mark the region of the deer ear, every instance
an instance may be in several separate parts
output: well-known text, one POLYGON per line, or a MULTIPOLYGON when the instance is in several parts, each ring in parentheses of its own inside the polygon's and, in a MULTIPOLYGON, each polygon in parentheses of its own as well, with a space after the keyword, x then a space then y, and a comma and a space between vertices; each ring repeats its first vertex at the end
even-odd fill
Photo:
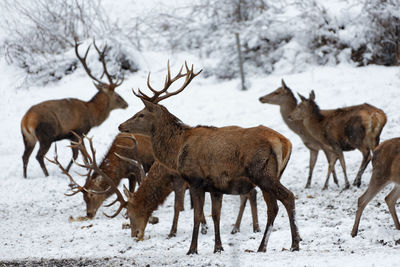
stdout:
POLYGON ((109 88, 103 84, 102 83, 98 83, 94 82, 93 83, 95 86, 97 90, 102 91, 106 93, 109 92, 109 88))
POLYGON ((127 187, 124 185, 123 184, 123 189, 125 196, 129 199, 131 199, 133 197, 133 193, 129 191, 127 187))
POLYGON ((151 102, 141 98, 141 99, 144 104, 146 109, 147 109, 151 112, 154 112, 156 110, 157 106, 158 105, 151 102))
POLYGON ((306 101, 306 98, 300 94, 298 93, 299 98, 300 96, 301 101, 306 101))
POLYGON ((309 99, 313 100, 314 102, 315 98, 315 93, 313 89, 310 93, 309 99))
POLYGON ((281 81, 281 85, 283 89, 287 89, 287 85, 285 83, 283 79, 281 81))

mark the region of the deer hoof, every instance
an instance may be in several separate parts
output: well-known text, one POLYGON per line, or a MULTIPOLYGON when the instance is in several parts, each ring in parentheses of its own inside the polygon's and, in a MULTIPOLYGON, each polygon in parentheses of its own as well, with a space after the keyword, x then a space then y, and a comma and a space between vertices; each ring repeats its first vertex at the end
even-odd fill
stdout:
POLYGON ((197 249, 189 249, 189 252, 188 250, 187 255, 189 255, 198 254, 197 249))
POLYGON ((261 232, 260 228, 258 226, 254 228, 253 231, 254 233, 261 232))
POLYGON ((176 233, 171 233, 168 235, 168 239, 175 237, 176 237, 176 233))
POLYGON ((231 232, 232 235, 237 233, 241 231, 235 226, 234 226, 231 232))
POLYGON ((216 247, 214 249, 214 253, 222 253, 220 252, 224 251, 223 247, 221 246, 216 247))

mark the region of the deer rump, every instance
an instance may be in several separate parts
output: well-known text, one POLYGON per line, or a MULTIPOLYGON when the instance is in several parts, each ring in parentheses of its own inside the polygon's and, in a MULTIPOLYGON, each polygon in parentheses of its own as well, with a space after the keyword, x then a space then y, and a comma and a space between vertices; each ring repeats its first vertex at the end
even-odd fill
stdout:
POLYGON ((379 143, 379 136, 385 122, 385 115, 380 109, 368 104, 363 104, 361 105, 352 106, 329 111, 325 113, 323 125, 324 135, 331 146, 335 147, 339 147, 344 151, 350 151, 365 146, 373 148, 379 143), (375 138, 376 140, 369 140, 368 136, 375 138))
POLYGON ((191 186, 198 186, 203 188, 207 191, 212 191, 227 194, 247 194, 255 185, 251 179, 265 177, 265 173, 271 179, 279 178, 288 160, 290 153, 288 146, 282 146, 282 143, 288 143, 287 139, 276 132, 266 127, 260 126, 252 128, 228 127, 224 128, 204 127, 200 126, 190 130, 181 150, 178 154, 177 170, 185 180, 188 180, 191 186))

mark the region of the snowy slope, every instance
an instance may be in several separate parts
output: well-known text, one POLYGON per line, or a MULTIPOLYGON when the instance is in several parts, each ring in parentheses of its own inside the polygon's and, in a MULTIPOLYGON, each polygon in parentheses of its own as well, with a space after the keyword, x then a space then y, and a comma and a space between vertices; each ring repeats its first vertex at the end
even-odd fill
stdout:
MULTIPOLYGON (((119 264, 190 266, 277 266, 338 266, 396 266, 400 258, 399 253, 400 233, 394 227, 381 192, 367 207, 361 220, 359 237, 351 238, 350 233, 354 219, 357 199, 365 190, 370 177, 371 167, 367 167, 360 189, 352 188, 344 192, 331 183, 329 190, 321 192, 327 169, 326 161, 321 154, 314 172, 314 177, 311 189, 304 189, 308 170, 308 153, 298 137, 286 127, 281 118, 278 107, 259 103, 259 97, 276 89, 282 77, 294 91, 307 95, 310 89, 315 89, 319 105, 325 109, 368 102, 381 108, 387 113, 388 121, 381 137, 385 140, 399 135, 398 92, 400 85, 400 70, 393 68, 371 66, 360 69, 345 65, 334 67, 316 67, 308 71, 296 74, 249 77, 252 87, 246 92, 237 91, 239 81, 223 82, 198 76, 183 93, 165 101, 164 105, 184 122, 190 125, 236 125, 247 127, 262 124, 277 130, 289 138, 293 144, 293 153, 281 182, 296 194, 297 222, 302 240, 299 252, 289 252, 291 241, 287 215, 283 206, 279 203, 280 209, 266 253, 249 253, 244 250, 256 251, 263 233, 252 233, 250 209, 245 211, 240 234, 232 236, 230 231, 239 207, 239 197, 225 195, 222 209, 221 236, 225 251, 220 254, 213 254, 213 231, 209 198, 206 197, 205 212, 209 226, 209 234, 199 237, 199 255, 186 256, 191 238, 193 216, 187 201, 179 221, 177 237, 166 239, 172 221, 173 207, 173 196, 169 197, 163 206, 153 214, 160 218, 160 223, 146 227, 146 241, 138 242, 131 238, 129 230, 121 230, 121 224, 125 221, 121 215, 114 219, 108 219, 101 214, 101 210, 112 212, 102 207, 93 221, 69 222, 68 217, 86 214, 82 196, 67 197, 62 194, 67 191, 68 181, 53 164, 47 163, 50 176, 45 178, 34 156, 37 150, 33 151, 28 169, 28 179, 22 179, 22 161, 23 145, 19 127, 20 119, 30 106, 44 100, 71 97, 88 100, 96 91, 90 81, 80 70, 59 82, 43 87, 20 88, 23 73, 0 60, 0 71, 2 79, 0 86, 0 120, 3 126, 0 137, 0 261, 17 260, 27 261, 56 259, 61 260, 73 259, 91 264, 99 263, 119 264)), ((117 132, 117 126, 142 108, 142 103, 131 94, 131 88, 145 88, 147 69, 128 78, 118 90, 130 105, 128 109, 114 111, 106 122, 91 131, 99 155, 103 155, 117 132)), ((155 87, 162 84, 167 58, 171 59, 174 72, 186 58, 197 67, 201 68, 201 61, 183 54, 171 55, 148 53, 146 57, 155 87)), ((354 179, 361 160, 361 153, 354 151, 345 154, 349 179, 354 179)), ((58 143, 60 161, 66 164, 71 155, 66 140, 58 143)), ((266 209, 262 196, 258 194, 259 217, 261 229, 265 227, 266 209)), ((344 184, 341 171, 337 167, 341 188, 344 184)), ((53 146, 48 155, 53 156, 53 146)))

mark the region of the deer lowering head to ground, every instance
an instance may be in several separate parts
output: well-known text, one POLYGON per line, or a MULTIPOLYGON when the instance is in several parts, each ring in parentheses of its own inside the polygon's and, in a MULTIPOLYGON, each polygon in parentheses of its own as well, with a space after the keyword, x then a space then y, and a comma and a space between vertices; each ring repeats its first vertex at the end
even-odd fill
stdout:
MULTIPOLYGON (((305 188, 310 188, 311 184, 312 176, 313 172, 318 156, 319 150, 322 149, 320 144, 307 130, 304 125, 302 120, 290 120, 289 117, 290 113, 297 107, 297 101, 294 95, 289 87, 285 83, 282 78, 281 87, 270 93, 259 98, 260 103, 265 103, 272 104, 280 106, 280 112, 283 119, 286 125, 300 137, 305 146, 309 149, 310 153, 309 168, 309 173, 307 181, 305 188)), ((338 184, 336 175, 335 168, 333 168, 332 172, 335 183, 338 184)), ((332 111, 328 110, 321 110, 321 113, 325 115, 329 114, 332 111)))
POLYGON ((385 198, 386 202, 395 225, 396 229, 400 230, 400 225, 395 208, 396 202, 400 196, 400 165, 398 164, 400 161, 400 138, 394 138, 383 142, 373 151, 372 164, 372 174, 368 188, 363 195, 360 196, 358 200, 358 208, 356 214, 355 222, 351 234, 353 238, 357 235, 361 216, 366 205, 385 187, 389 184, 394 183, 394 186, 392 190, 385 198))
MULTIPOLYGON (((104 82, 94 76, 87 65, 86 60, 89 52, 90 46, 83 57, 80 56, 78 50, 79 45, 76 41, 75 46, 76 55, 82 64, 87 74, 93 80, 98 92, 91 100, 87 102, 73 98, 45 101, 31 107, 23 117, 21 123, 21 130, 25 147, 25 150, 22 157, 23 161, 23 174, 26 179, 27 175, 27 167, 30 156, 35 146, 36 142, 39 142, 40 146, 36 157, 45 175, 49 176, 43 159, 53 142, 64 139, 69 139, 76 142, 76 137, 72 132, 82 135, 88 133, 91 128, 99 125, 105 121, 112 110, 121 108, 125 109, 128 105, 122 97, 115 92, 115 88, 122 84, 123 79, 116 79, 107 70, 105 58, 107 50, 107 45, 101 51, 93 41, 95 48, 99 55, 103 68, 103 73, 107 78, 108 82, 104 82)), ((73 159, 77 159, 78 151, 72 147, 73 159)), ((67 168, 68 171, 72 164, 72 159, 67 168)))
POLYGON ((371 152, 379 143, 380 135, 386 122, 386 116, 383 111, 369 104, 365 104, 335 109, 325 116, 321 111, 315 101, 315 94, 313 90, 308 99, 299 95, 302 101, 290 115, 288 119, 298 120, 302 120, 304 125, 311 135, 318 141, 328 157, 329 166, 324 188, 327 187, 330 174, 334 167, 335 162, 339 159, 343 171, 346 185, 345 189, 349 187, 349 183, 347 178, 346 167, 343 152, 357 149, 362 153, 363 157, 361 165, 353 184, 359 187, 361 183, 361 177, 371 158, 371 152))
POLYGON ((295 203, 293 193, 280 183, 280 178, 288 162, 291 152, 291 143, 287 138, 269 128, 262 126, 250 128, 231 127, 225 128, 207 127, 199 126, 194 128, 184 124, 163 106, 156 104, 161 100, 180 92, 201 72, 195 73, 185 63, 187 74, 179 74, 171 80, 169 66, 164 88, 158 91, 148 85, 154 96, 150 97, 139 91, 136 95, 145 103, 145 108, 137 113, 130 119, 119 126, 120 131, 150 136, 155 157, 163 166, 178 173, 189 183, 194 206, 194 224, 191 244, 188 254, 197 253, 197 241, 204 201, 205 191, 210 192, 212 203, 212 217, 214 222, 215 240, 214 252, 219 252, 223 250, 220 235, 220 214, 223 194, 246 194, 256 186, 260 188, 268 207, 268 216, 266 229, 258 251, 264 252, 278 211, 277 199, 283 203, 288 213, 292 237, 292 243, 291 250, 298 250, 300 239, 295 221, 295 203), (183 85, 173 93, 167 91, 171 84, 181 77, 186 77, 183 85))

